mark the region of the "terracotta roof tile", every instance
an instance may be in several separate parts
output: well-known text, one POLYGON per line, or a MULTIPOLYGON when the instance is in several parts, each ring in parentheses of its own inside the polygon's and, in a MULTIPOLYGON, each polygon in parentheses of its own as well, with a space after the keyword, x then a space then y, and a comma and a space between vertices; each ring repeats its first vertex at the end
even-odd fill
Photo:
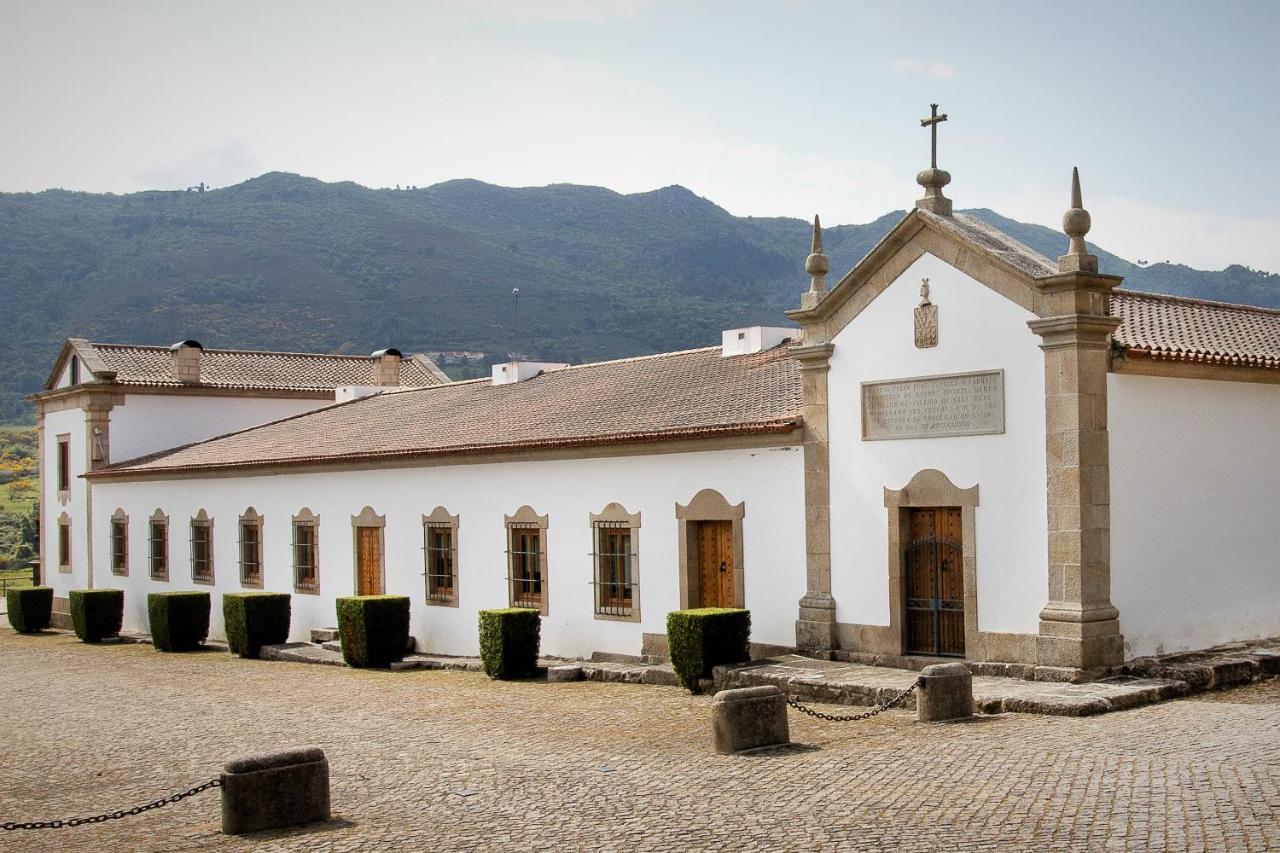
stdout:
POLYGON ((1154 359, 1280 369, 1280 311, 1255 307, 1139 292, 1119 290, 1112 293, 1110 310, 1123 321, 1113 336, 1118 345, 1154 359))
MULTIPOLYGON (((201 361, 201 386, 228 389, 301 390, 331 390, 338 386, 375 384, 375 361, 372 357, 259 351, 204 349, 201 361)), ((155 387, 185 387, 172 374, 172 352, 166 347, 141 346, 95 343, 90 345, 108 370, 116 371, 115 382, 124 385, 155 387)), ((400 387, 421 387, 442 384, 442 378, 425 359, 414 356, 401 361, 400 387)))
POLYGON ((783 346, 765 352, 724 358, 718 347, 590 364, 549 372, 518 383, 496 386, 485 380, 386 393, 330 407, 200 443, 100 469, 91 476, 252 467, 283 464, 319 464, 353 460, 424 457, 538 447, 569 447, 792 431, 801 421, 801 384, 797 365, 783 346))

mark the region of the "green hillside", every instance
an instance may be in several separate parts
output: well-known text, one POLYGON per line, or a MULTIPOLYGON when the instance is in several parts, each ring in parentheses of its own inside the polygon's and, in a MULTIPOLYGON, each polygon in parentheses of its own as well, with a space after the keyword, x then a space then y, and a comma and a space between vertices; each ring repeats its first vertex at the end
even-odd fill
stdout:
MULTIPOLYGON (((802 270, 810 226, 797 219, 736 217, 679 186, 626 196, 602 188, 564 185, 515 190, 463 179, 414 190, 377 190, 274 172, 233 187, 201 193, 147 192, 123 196, 51 191, 34 194, 0 194, 0 297, 8 318, 0 327, 0 423, 30 417, 23 395, 39 388, 63 337, 161 344, 192 337, 212 346, 366 353, 389 344, 408 350, 520 351, 543 358, 573 362, 708 344, 726 327, 780 321, 808 284, 802 270), (520 288, 517 324, 511 292, 520 288)), ((1101 251, 1104 269, 1126 275, 1132 287, 1280 307, 1280 277, 1234 267, 1215 273, 1162 264, 1143 269, 1101 251)), ((825 241, 836 272, 847 270, 898 220, 900 211, 867 224, 828 228, 825 241)), ((1067 238, 1058 232, 975 211, 1052 258, 1064 250, 1067 238)))

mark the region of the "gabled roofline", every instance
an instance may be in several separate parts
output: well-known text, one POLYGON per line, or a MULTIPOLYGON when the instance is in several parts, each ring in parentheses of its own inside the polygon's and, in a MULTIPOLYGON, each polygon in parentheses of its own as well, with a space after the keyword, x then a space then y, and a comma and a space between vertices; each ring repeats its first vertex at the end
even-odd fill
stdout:
POLYGON ((115 379, 116 373, 108 368, 89 341, 82 338, 66 338, 50 374, 43 385, 44 390, 54 389, 66 363, 72 354, 78 356, 86 369, 102 382, 109 382, 115 379))

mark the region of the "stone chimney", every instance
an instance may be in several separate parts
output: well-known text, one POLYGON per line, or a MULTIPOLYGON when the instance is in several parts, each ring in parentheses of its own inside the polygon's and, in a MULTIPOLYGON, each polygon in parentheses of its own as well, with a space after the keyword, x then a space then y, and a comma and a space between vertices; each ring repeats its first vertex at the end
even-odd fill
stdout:
POLYGON ((386 348, 372 353, 371 357, 375 360, 374 379, 374 384, 386 387, 398 387, 400 383, 400 372, 403 355, 397 348, 386 348))
POLYGON ((183 340, 169 347, 172 354, 172 377, 183 384, 194 385, 201 383, 201 364, 203 348, 199 342, 194 340, 183 340))

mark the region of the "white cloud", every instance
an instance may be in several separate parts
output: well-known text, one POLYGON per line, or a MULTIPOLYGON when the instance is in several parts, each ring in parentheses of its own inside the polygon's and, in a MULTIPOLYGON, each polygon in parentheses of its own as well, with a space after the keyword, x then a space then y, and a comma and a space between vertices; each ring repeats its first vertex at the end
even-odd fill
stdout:
POLYGON ((135 175, 135 180, 142 189, 181 189, 201 183, 216 187, 239 182, 258 174, 262 164, 247 148, 243 142, 237 139, 228 139, 219 145, 201 147, 193 150, 180 160, 144 170, 135 175))
MULTIPOLYGON (((1233 263, 1273 272, 1280 272, 1280 243, 1275 238, 1280 232, 1280 221, 1211 214, 1164 208, 1126 197, 1091 196, 1085 192, 1085 207, 1091 212, 1092 228, 1087 239, 1105 249, 1132 261, 1181 263, 1198 269, 1219 270, 1233 263)), ((995 201, 991 206, 999 213, 1021 221, 1041 223, 1058 231, 1067 203, 1064 192, 1024 190, 995 201)))
POLYGON ((495 15, 521 19, 581 23, 600 23, 612 20, 635 20, 644 7, 651 5, 654 0, 442 0, 449 5, 465 9, 481 9, 495 15))
POLYGON ((896 73, 917 73, 927 74, 938 79, 953 79, 956 75, 956 70, 954 66, 938 60, 928 61, 920 61, 908 55, 892 59, 891 66, 896 73))

